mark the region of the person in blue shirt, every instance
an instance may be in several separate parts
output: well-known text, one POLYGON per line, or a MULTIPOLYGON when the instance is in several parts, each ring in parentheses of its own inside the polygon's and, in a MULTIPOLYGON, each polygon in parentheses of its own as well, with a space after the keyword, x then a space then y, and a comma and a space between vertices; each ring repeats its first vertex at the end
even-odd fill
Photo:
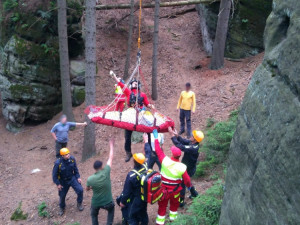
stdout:
POLYGON ((60 122, 56 123, 51 130, 51 133, 55 141, 56 157, 56 158, 60 158, 60 149, 67 147, 68 139, 68 133, 70 129, 75 127, 78 126, 86 126, 87 124, 86 122, 82 123, 70 122, 67 121, 67 117, 66 115, 62 115, 60 118, 60 122))
POLYGON ((56 161, 53 168, 52 175, 53 182, 57 185, 59 197, 60 199, 59 204, 60 208, 59 215, 61 216, 64 214, 65 210, 65 199, 69 189, 71 187, 73 188, 77 195, 77 207, 79 211, 83 211, 84 208, 82 204, 83 198, 83 188, 81 184, 81 180, 76 161, 74 157, 70 155, 70 151, 66 148, 61 148, 60 153, 62 157, 56 160, 56 161))

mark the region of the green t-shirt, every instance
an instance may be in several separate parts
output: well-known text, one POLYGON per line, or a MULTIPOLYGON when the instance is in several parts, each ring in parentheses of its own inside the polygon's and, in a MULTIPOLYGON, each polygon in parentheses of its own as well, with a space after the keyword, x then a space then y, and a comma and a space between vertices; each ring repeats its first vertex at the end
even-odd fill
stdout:
POLYGON ((111 187, 110 170, 111 170, 110 166, 106 165, 103 169, 90 176, 87 181, 87 186, 92 187, 93 193, 91 205, 95 207, 105 206, 106 205, 113 201, 111 187))

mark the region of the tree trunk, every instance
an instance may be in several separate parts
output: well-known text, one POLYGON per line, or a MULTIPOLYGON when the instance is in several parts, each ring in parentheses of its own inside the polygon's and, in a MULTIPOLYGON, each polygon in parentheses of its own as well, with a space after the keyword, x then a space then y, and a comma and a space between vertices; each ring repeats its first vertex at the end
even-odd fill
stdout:
POLYGON ((69 63, 68 41, 67 28, 67 13, 66 0, 59 0, 57 1, 58 9, 58 25, 59 45, 60 67, 61 78, 61 82, 62 100, 63 113, 67 115, 67 116, 70 121, 74 121, 74 117, 72 109, 72 105, 71 86, 70 82, 69 63))
POLYGON ((152 68, 152 98, 153 100, 157 100, 158 96, 157 89, 157 68, 158 56, 158 52, 159 28, 159 16, 160 4, 160 0, 155 0, 155 8, 154 25, 153 44, 153 49, 152 68))
POLYGON ((134 0, 131 0, 130 16, 129 23, 129 30, 128 39, 127 48, 126 59, 124 73, 123 79, 125 80, 127 79, 129 75, 128 73, 130 65, 131 52, 132 44, 132 37, 133 29, 134 11, 134 0))
MULTIPOLYGON (((96 64, 96 15, 95 11, 96 1, 94 0, 86 0, 86 6, 85 31, 86 35, 85 42, 85 59, 86 63, 85 84, 85 100, 86 106, 95 105, 95 96, 96 88, 95 84, 96 64)), ((83 145, 82 160, 84 161, 92 156, 96 153, 95 142, 95 124, 90 121, 86 115, 86 120, 89 125, 85 127, 84 134, 84 140, 83 145)))
MULTIPOLYGON (((160 3, 160 7, 171 7, 178 6, 193 5, 197 4, 204 3, 208 4, 213 2, 217 2, 220 0, 186 0, 184 1, 178 1, 166 2, 162 2, 160 3)), ((112 5, 98 5, 96 6, 96 10, 104 10, 121 9, 127 9, 131 8, 131 5, 129 4, 116 4, 112 5)), ((142 7, 143 8, 155 8, 155 3, 144 3, 142 7)), ((135 3, 135 8, 139 8, 138 3, 139 5, 138 1, 136 5, 135 3)))
POLYGON ((231 8, 232 0, 221 0, 219 12, 217 25, 215 38, 213 48, 212 57, 211 61, 210 68, 214 70, 218 70, 224 66, 224 59, 225 47, 227 36, 230 13, 231 8))

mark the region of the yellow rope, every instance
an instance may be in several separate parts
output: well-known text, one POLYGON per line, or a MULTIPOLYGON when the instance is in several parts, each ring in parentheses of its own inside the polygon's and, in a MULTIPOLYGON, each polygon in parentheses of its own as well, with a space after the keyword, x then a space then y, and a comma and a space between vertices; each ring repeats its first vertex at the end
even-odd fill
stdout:
POLYGON ((138 39, 138 49, 140 49, 141 39, 141 26, 142 12, 142 0, 140 0, 139 7, 139 24, 138 39))

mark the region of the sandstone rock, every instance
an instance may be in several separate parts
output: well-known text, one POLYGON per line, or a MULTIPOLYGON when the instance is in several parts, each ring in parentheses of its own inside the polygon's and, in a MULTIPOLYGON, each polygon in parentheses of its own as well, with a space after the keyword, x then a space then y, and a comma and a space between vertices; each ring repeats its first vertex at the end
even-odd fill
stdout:
MULTIPOLYGON (((272 0, 241 0, 234 4, 235 10, 229 24, 229 31, 227 39, 225 55, 231 58, 242 58, 257 54, 263 51, 264 47, 263 44, 263 34, 266 20, 271 11, 272 0)), ((200 17, 200 26, 202 34, 202 39, 205 49, 208 54, 211 54, 213 41, 215 37, 215 33, 219 11, 219 3, 217 2, 208 5, 198 4, 196 7, 200 17)))
POLYGON ((70 67, 71 83, 75 85, 84 86, 85 84, 85 62, 82 60, 70 60, 70 67))
MULTIPOLYGON (((53 10, 53 5, 46 1, 33 0, 30 8, 26 8, 26 4, 19 5, 7 11, 3 11, 3 20, 0 21, 0 43, 1 47, 0 62, 0 87, 4 117, 8 120, 7 128, 12 131, 18 131, 26 120, 43 121, 50 119, 61 110, 61 95, 59 65, 58 40, 57 31, 57 10, 53 10), (11 15, 19 15, 20 19, 16 21, 9 19, 11 15)), ((82 26, 81 22, 81 18, 83 11, 83 1, 79 0, 67 0, 68 4, 67 18, 68 24, 69 46, 69 54, 71 58, 82 54, 84 46, 83 40, 80 31, 82 26)), ((75 105, 82 104, 82 88, 77 88, 75 92, 75 105)), ((82 74, 77 74, 78 78, 73 84, 84 85, 84 78, 79 78, 82 74)))
POLYGON ((74 106, 78 106, 82 104, 84 102, 85 98, 85 87, 83 86, 77 86, 73 85, 72 88, 72 105, 74 106))
POLYGON ((273 0, 273 10, 268 19, 265 31, 265 57, 263 63, 257 69, 248 88, 239 116, 237 129, 232 142, 229 155, 228 170, 226 178, 226 190, 223 201, 220 225, 240 225, 267 225, 300 224, 300 181, 299 177, 300 165, 300 146, 300 93, 300 60, 299 56, 300 42, 300 2, 296 0, 289 0, 285 1, 273 0))

